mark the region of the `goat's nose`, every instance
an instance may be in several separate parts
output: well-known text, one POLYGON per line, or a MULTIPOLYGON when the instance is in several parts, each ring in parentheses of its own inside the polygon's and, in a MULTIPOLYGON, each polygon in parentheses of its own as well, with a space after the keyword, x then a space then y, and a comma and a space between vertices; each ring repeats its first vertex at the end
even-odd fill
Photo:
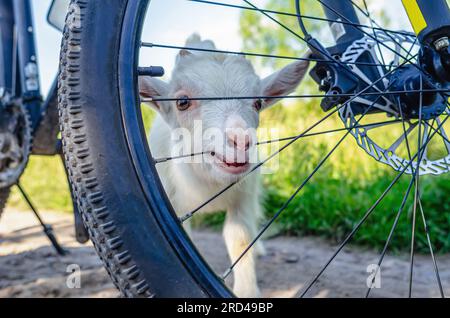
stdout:
POLYGON ((228 117, 225 123, 226 129, 226 140, 229 147, 243 151, 247 151, 250 147, 252 143, 252 136, 248 130, 248 126, 244 119, 240 116, 235 114, 228 117))
POLYGON ((234 129, 230 129, 227 133, 227 141, 229 146, 235 148, 239 150, 243 150, 247 151, 250 147, 251 143, 251 136, 247 133, 240 131, 239 132, 234 129))

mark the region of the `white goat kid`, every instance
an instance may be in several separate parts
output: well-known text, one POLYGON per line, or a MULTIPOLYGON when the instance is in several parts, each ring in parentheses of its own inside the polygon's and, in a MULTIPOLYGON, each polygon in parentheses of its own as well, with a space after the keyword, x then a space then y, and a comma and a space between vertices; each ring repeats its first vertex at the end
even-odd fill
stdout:
MULTIPOLYGON (((201 161, 171 161, 158 165, 158 172, 168 195, 174 208, 180 216, 196 208, 231 183, 236 182, 251 170, 255 163, 250 161, 250 155, 256 144, 256 136, 254 132, 259 124, 259 112, 276 102, 276 97, 286 95, 294 91, 303 78, 308 68, 308 61, 297 61, 266 78, 261 80, 256 74, 250 62, 241 56, 217 53, 181 50, 178 55, 171 79, 169 83, 150 77, 139 77, 140 95, 145 98, 175 98, 180 100, 174 101, 157 101, 149 104, 158 112, 150 134, 150 148, 155 158, 170 157, 179 140, 174 140, 173 133, 179 129, 188 130, 193 137, 189 145, 200 142, 202 150, 208 155, 201 156, 201 161), (242 99, 195 100, 195 97, 235 97, 270 96, 275 98, 262 100, 242 99), (219 129, 223 142, 217 142, 205 137, 205 131, 212 128, 219 129), (196 120, 201 122, 201 134, 195 133, 196 120)), ((257 234, 258 226, 262 213, 260 201, 261 185, 258 171, 255 171, 226 192, 204 207, 199 212, 227 211, 223 234, 231 263, 236 260, 257 234)), ((240 297, 260 297, 255 270, 255 254, 252 248, 240 261, 234 269, 234 293, 240 297)), ((202 41, 198 35, 194 34, 187 41, 186 46, 207 49, 216 49, 213 41, 202 41)), ((256 245, 256 253, 262 254, 264 250, 262 245, 256 245)))

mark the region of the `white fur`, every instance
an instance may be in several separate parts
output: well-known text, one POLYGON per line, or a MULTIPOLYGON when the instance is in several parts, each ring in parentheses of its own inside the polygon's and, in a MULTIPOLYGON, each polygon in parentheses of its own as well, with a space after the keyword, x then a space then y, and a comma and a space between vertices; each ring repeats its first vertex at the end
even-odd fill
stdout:
MULTIPOLYGON (((243 57, 218 53, 190 52, 183 50, 179 53, 170 83, 166 83, 153 78, 144 77, 139 79, 141 95, 145 97, 173 97, 181 91, 187 93, 189 97, 272 96, 289 94, 295 89, 303 78, 309 64, 302 61, 293 63, 262 81, 257 75, 250 62, 243 57)), ((165 101, 151 104, 159 113, 154 122, 150 136, 150 147, 154 158, 170 157, 175 144, 171 137, 174 129, 185 128, 192 132, 194 128, 194 120, 202 120, 203 130, 214 127, 219 128, 227 142, 221 147, 208 140, 203 140, 203 151, 215 152, 228 162, 233 162, 235 156, 245 156, 255 148, 256 138, 240 130, 236 132, 229 129, 256 129, 259 124, 259 114, 254 107, 254 100, 198 101, 189 110, 179 111, 175 102, 165 101), (241 138, 250 142, 250 149, 246 150, 237 140, 241 138)), ((250 164, 247 171, 239 174, 232 174, 225 171, 213 162, 205 160, 200 163, 173 160, 158 165, 158 172, 173 206, 180 216, 195 209, 231 183, 239 180, 253 166, 250 164)), ((236 260, 257 234, 259 221, 263 215, 260 200, 261 188, 259 172, 255 171, 203 208, 200 212, 227 211, 223 233, 231 263, 236 260)), ((255 248, 251 249, 234 269, 234 293, 240 297, 256 297, 260 295, 255 270, 255 254, 265 253, 262 245, 259 241, 255 248)), ((211 41, 203 41, 195 34, 187 40, 186 46, 213 49, 216 45, 211 41)), ((264 100, 263 107, 274 103, 276 99, 264 100)))

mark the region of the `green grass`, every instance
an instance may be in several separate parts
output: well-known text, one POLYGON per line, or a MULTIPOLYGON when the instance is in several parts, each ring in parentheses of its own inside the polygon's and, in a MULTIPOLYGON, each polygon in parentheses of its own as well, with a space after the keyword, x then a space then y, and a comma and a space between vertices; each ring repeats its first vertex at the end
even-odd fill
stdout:
MULTIPOLYGON (((276 221, 277 232, 288 235, 315 235, 324 237, 334 242, 340 241, 347 235, 395 177, 396 173, 392 168, 376 162, 357 146, 354 139, 350 136, 300 192, 276 221)), ((265 193, 263 202, 267 220, 276 212, 339 139, 344 133, 318 136, 300 140, 281 154, 278 166, 273 164, 274 172, 263 177, 265 193)), ((21 181, 37 207, 42 210, 69 212, 73 210, 63 165, 58 157, 32 157, 21 181)), ((439 177, 427 176, 421 178, 422 198, 433 244, 438 252, 450 252, 450 201, 449 197, 450 189, 449 174, 439 177)), ((380 249, 384 244, 411 177, 404 176, 371 215, 351 242, 380 249)), ((279 105, 265 112, 262 119, 262 127, 279 127, 281 136, 296 135, 324 115, 312 101, 300 105, 279 105), (295 116, 296 110, 301 106, 304 116, 295 116)), ((409 248, 411 231, 412 205, 412 196, 410 196, 390 245, 390 250, 405 251, 409 248)), ((218 213, 197 218, 194 225, 199 226, 208 226, 219 229, 224 219, 224 213, 218 213)), ((420 214, 417 214, 417 246, 420 253, 428 251, 420 214)), ((15 188, 10 198, 8 206, 23 210, 28 208, 15 188)), ((321 130, 343 127, 338 119, 331 119, 317 129, 321 130)), ((153 116, 147 109, 144 113, 144 119, 148 128, 153 116)), ((277 149, 272 147, 265 152, 269 154, 277 149)), ((391 129, 392 134, 399 133, 391 129)))
MULTIPOLYGON (((24 174, 21 179, 21 183, 38 209, 64 212, 68 212, 72 211, 72 204, 63 165, 59 157, 43 157, 33 156, 30 160, 29 164, 24 174)), ((21 195, 15 187, 8 201, 8 207, 24 210, 29 209, 21 195)))
MULTIPOLYGON (((343 239, 386 188, 396 175, 393 169, 377 162, 365 154, 356 144, 353 138, 349 137, 284 211, 276 222, 277 229, 280 233, 290 235, 318 235, 335 242, 343 239)), ((277 211, 344 133, 330 135, 318 136, 299 141, 281 154, 277 170, 263 178, 265 193, 263 201, 267 220, 277 211)), ((71 202, 63 166, 58 157, 32 157, 21 181, 38 209, 68 212, 72 210, 71 202)), ((450 179, 448 175, 439 177, 426 176, 421 178, 422 197, 433 244, 438 252, 450 252, 450 198, 450 179)), ((410 180, 410 176, 404 176, 368 219, 354 238, 352 242, 365 246, 381 248, 385 242, 406 189, 410 180)), ((303 130, 324 114, 310 101, 303 105, 280 105, 263 114, 262 127, 280 127, 280 136, 291 136, 303 130), (299 106, 303 108, 304 116, 293 116, 299 106)), ((409 247, 411 231, 412 201, 410 196, 391 243, 391 250, 406 251, 409 247)), ((198 226, 211 226, 218 229, 224 220, 224 213, 219 213, 201 217, 194 223, 198 226)), ((417 216, 417 246, 419 251, 428 252, 420 214, 417 216)), ((18 191, 14 190, 8 205, 18 209, 28 209, 18 191)), ((336 118, 317 129, 330 129, 343 126, 336 118)), ((153 116, 147 110, 144 115, 147 127, 153 116)), ((266 152, 271 153, 277 149, 273 147, 266 152)))
MULTIPOLYGON (((349 136, 346 140, 295 198, 277 220, 276 225, 282 233, 294 235, 319 235, 337 242, 342 240, 353 228, 395 177, 396 173, 392 168, 377 162, 358 147, 353 137, 349 136)), ((264 202, 267 218, 276 213, 288 198, 338 141, 343 132, 300 140, 281 155, 278 169, 275 173, 264 177, 264 188, 266 192, 264 202)), ((300 56, 306 49, 306 45, 281 28, 272 23, 264 23, 264 16, 248 10, 241 13, 240 28, 244 51, 286 56, 300 56)), ((423 205, 433 245, 440 252, 450 252, 450 174, 437 177, 428 176, 420 178, 423 205)), ((369 217, 351 242, 380 249, 384 245, 411 177, 404 176, 369 217)), ((263 114, 262 127, 280 127, 280 137, 296 135, 326 115, 320 109, 319 100, 307 100, 303 99, 277 106, 263 114)), ((390 250, 409 250, 411 237, 412 196, 410 195, 390 245, 390 250)), ((388 127, 378 130, 376 142, 387 148, 402 134, 401 127, 388 127)), ((280 59, 268 59, 250 57, 257 71, 264 68, 276 71, 292 61, 280 59)), ((329 35, 327 24, 309 20, 306 27, 321 41, 329 35)), ((268 9, 287 12, 295 12, 294 3, 274 0, 269 0, 264 6, 268 9)), ((428 252, 421 216, 418 212, 417 219, 417 245, 419 252, 428 252)), ((317 90, 317 85, 308 78, 298 89, 297 95, 322 93, 317 90)), ((320 131, 344 127, 338 118, 332 117, 314 131, 320 131)), ((316 1, 306 1, 304 10, 315 16, 323 16, 323 11, 316 1)), ((278 21, 299 33, 297 20, 287 16, 278 16, 278 21)), ((436 155, 430 159, 443 157, 447 153, 435 151, 439 148, 444 149, 441 141, 434 141, 428 148, 436 155)), ((384 26, 389 26, 388 16, 381 11, 377 16, 384 26)), ((205 223, 217 224, 221 219, 207 217, 205 223)), ((403 157, 407 159, 407 150, 404 146, 397 149, 403 157)), ((383 115, 373 117, 372 122, 388 119, 383 115)), ((417 144, 417 131, 409 137, 417 144)), ((411 150, 414 154, 418 149, 412 145, 411 150)), ((448 123, 445 128, 449 131, 450 127, 448 123)))
MULTIPOLYGON (((342 241, 390 184, 397 174, 391 167, 378 163, 357 146, 356 141, 349 135, 343 143, 293 200, 276 221, 277 228, 280 233, 288 235, 315 235, 324 237, 334 242, 342 241)), ((334 133, 300 140, 281 154, 277 170, 263 178, 265 192, 264 203, 267 219, 274 215, 302 182, 313 170, 345 133, 334 133)), ((420 178, 423 206, 433 245, 440 252, 450 252, 450 198, 450 175, 444 175, 439 177, 425 176, 420 178)), ((360 245, 382 249, 411 179, 409 175, 404 175, 370 216, 351 241, 360 245)), ((280 127, 280 136, 292 136, 301 132, 325 115, 313 100, 301 103, 277 106, 263 114, 262 127, 280 127), (300 108, 302 116, 296 115, 300 108)), ((413 192, 411 192, 389 247, 391 251, 405 251, 409 249, 411 237, 411 228, 413 192)), ((419 252, 429 252, 424 230, 421 215, 418 209, 417 216, 416 245, 419 252)), ((381 132, 379 143, 389 143, 403 133, 400 127, 391 127, 381 132)), ((217 227, 223 220, 223 214, 210 216, 205 216, 197 223, 210 225, 217 227)), ((343 124, 336 118, 328 120, 314 131, 341 128, 343 124)), ((412 135, 410 140, 416 140, 417 136, 412 135)), ((374 118, 373 121, 378 121, 382 118, 374 118)), ((277 149, 271 149, 268 154, 277 149)), ((405 154, 405 149, 399 149, 405 154)))
MULTIPOLYGON (((72 212, 72 203, 63 164, 59 157, 32 156, 28 165, 21 179, 21 183, 31 198, 36 207, 42 210, 48 210, 66 212, 72 212)), ((14 187, 11 195, 8 201, 8 207, 23 210, 27 210, 28 208, 19 191, 14 187)), ((155 114, 144 107, 143 117, 146 125, 147 130, 155 114)))

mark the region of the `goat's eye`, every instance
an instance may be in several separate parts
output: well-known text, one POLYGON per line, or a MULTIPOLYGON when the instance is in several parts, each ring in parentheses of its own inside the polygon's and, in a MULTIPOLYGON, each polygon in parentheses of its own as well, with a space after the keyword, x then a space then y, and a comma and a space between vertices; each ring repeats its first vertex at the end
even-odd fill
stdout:
POLYGON ((192 104, 191 101, 187 95, 186 95, 179 97, 179 98, 176 103, 177 105, 178 110, 183 111, 188 109, 191 105, 192 104))
POLYGON ((254 104, 254 108, 258 111, 260 111, 262 107, 262 101, 263 100, 259 99, 255 101, 254 104))

